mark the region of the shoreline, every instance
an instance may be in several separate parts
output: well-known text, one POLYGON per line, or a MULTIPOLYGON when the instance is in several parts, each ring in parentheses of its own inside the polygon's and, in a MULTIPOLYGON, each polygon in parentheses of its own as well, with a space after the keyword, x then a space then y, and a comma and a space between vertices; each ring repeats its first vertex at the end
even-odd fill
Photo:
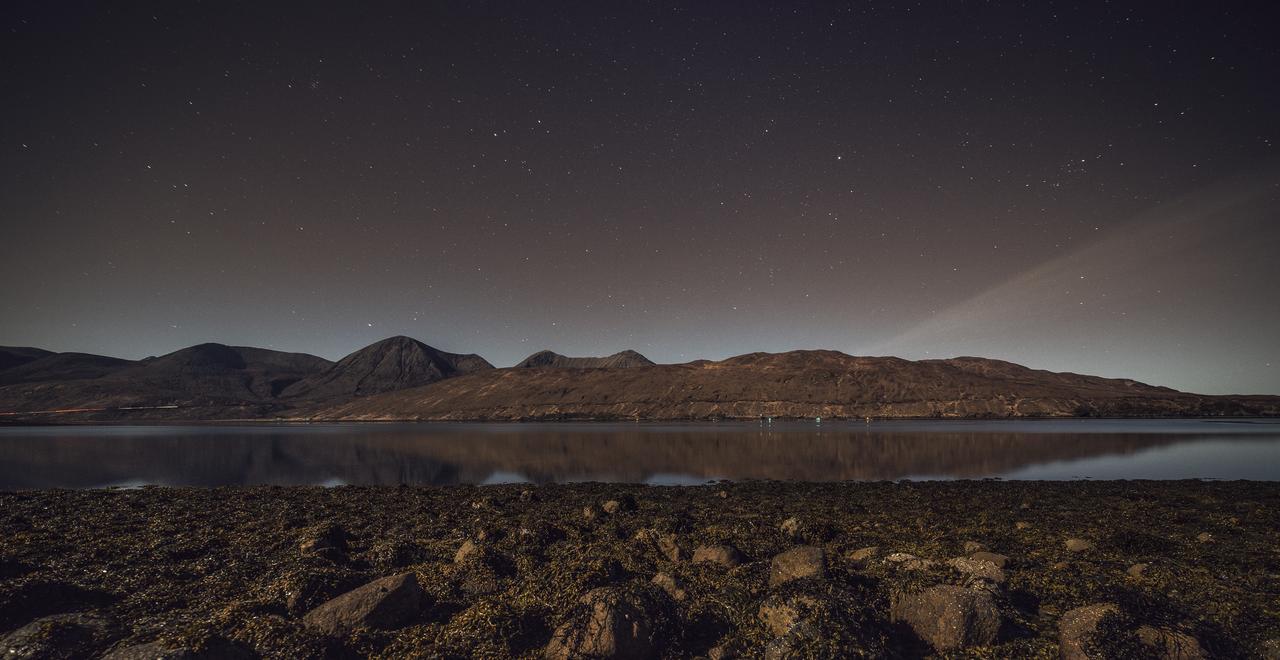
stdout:
MULTIPOLYGON (((233 419, 208 418, 192 419, 100 419, 53 421, 37 421, 26 418, 0 418, 0 427, 151 426, 275 426, 432 424, 493 425, 618 424, 686 424, 709 425, 719 424, 770 423, 766 420, 788 424, 814 422, 812 417, 778 417, 762 419, 751 417, 711 419, 690 418, 648 419, 571 417, 562 419, 542 418, 519 419, 350 419, 249 418, 233 419)), ((1092 421, 1207 421, 1229 423, 1280 423, 1280 416, 1210 416, 1196 415, 1166 416, 1018 416, 894 417, 872 417, 869 423, 876 424, 900 422, 987 422, 1004 423, 1092 421)), ((838 425, 860 424, 867 421, 863 418, 845 417, 825 418, 819 423, 838 425)))
POLYGON ((1076 608, 1110 602, 1117 610, 1096 622, 1088 643, 1122 654, 1185 638, 1215 657, 1261 657, 1280 648, 1280 613, 1273 610, 1280 583, 1280 483, 1248 481, 1031 481, 755 482, 652 486, 601 483, 423 487, 246 487, 0 492, 0 630, 0 638, 93 657, 139 645, 224 653, 226 657, 496 654, 521 657, 565 657, 609 636, 612 643, 654 657, 753 657, 761 652, 914 656, 943 644, 1001 655, 1055 655, 1076 608), (395 621, 330 622, 322 605, 366 583, 398 578, 395 621), (944 597, 973 623, 970 639, 950 639, 916 615, 944 597), (592 613, 642 622, 649 635, 634 639, 622 629, 589 625, 592 613))

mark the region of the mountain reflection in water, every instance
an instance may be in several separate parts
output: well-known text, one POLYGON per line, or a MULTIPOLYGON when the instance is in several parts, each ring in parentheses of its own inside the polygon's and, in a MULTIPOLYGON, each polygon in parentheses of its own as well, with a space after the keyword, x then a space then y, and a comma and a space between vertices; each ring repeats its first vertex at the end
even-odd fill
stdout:
POLYGON ((1280 479, 1280 424, 1258 422, 1073 420, 1020 422, 889 422, 869 424, 755 423, 641 424, 474 424, 122 427, 0 427, 0 489, 73 488, 150 484, 205 486, 262 484, 371 485, 582 481, 586 480, 686 484, 718 479, 767 479, 811 481, 1007 477, 1020 478, 1231 478, 1280 479))

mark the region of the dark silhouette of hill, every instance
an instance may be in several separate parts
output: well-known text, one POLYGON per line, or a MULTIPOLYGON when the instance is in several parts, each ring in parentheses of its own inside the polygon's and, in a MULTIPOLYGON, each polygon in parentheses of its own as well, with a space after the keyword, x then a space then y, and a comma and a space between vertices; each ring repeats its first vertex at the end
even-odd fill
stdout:
MULTIPOLYGON (((305 377, 319 373, 331 365, 329 361, 311 355, 208 343, 179 350, 159 357, 136 362, 79 354, 58 354, 17 368, 29 370, 45 360, 56 364, 44 373, 51 378, 35 381, 30 379, 0 387, 0 411, 35 411, 73 408, 108 409, 165 406, 179 406, 169 415, 186 418, 270 415, 285 408, 273 400, 286 387, 305 377)), ((117 417, 123 413, 105 411, 100 417, 117 417)), ((6 376, 15 370, 0 372, 6 376)))
POLYGON ((780 418, 1129 416, 1280 415, 1280 396, 1201 396, 1126 380, 1039 371, 1006 362, 976 358, 912 361, 891 357, 856 357, 833 351, 794 351, 780 354, 754 353, 722 360, 618 369, 506 369, 468 375, 424 387, 387 393, 304 412, 323 419, 374 420, 703 419, 776 417, 780 418))
POLYGON ((495 369, 480 356, 447 353, 406 337, 393 337, 363 348, 335 363, 310 355, 209 343, 136 362, 76 353, 49 354, 32 348, 10 353, 28 361, 0 372, 0 421, 158 420, 181 419, 464 420, 823 418, 1255 416, 1280 415, 1280 396, 1201 396, 1129 380, 1036 370, 1007 362, 974 357, 913 361, 890 357, 856 357, 830 350, 746 354, 723 360, 657 366, 630 350, 603 358, 569 358, 548 352, 535 354, 515 368, 495 369))
POLYGON ((42 349, 30 347, 10 347, 0 346, 0 372, 29 362, 53 354, 53 352, 42 349))
POLYGON ((544 350, 531 355, 514 367, 517 368, 625 368, 654 365, 654 363, 636 351, 626 350, 604 357, 568 357, 548 350, 544 350))
POLYGON ((342 398, 375 394, 418 386, 465 374, 493 369, 492 365, 478 355, 446 353, 411 338, 398 336, 375 343, 345 357, 324 371, 301 380, 282 392, 285 397, 310 400, 342 398))
POLYGON ((50 353, 37 359, 0 371, 0 385, 30 382, 55 381, 98 378, 138 364, 134 361, 90 354, 69 352, 67 353, 50 353))

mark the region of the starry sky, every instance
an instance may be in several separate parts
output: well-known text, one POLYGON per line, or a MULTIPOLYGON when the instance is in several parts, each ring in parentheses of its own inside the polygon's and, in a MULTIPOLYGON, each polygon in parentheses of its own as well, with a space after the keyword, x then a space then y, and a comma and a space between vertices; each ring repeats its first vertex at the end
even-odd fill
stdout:
POLYGON ((501 367, 543 348, 580 356, 635 349, 662 363, 804 347, 916 358, 982 355, 1049 369, 1123 377, 1205 393, 1280 393, 1280 44, 1265 3, 1089 3, 467 2, 14 2, 0 5, 0 343, 141 358, 205 341, 303 351, 334 359, 381 338, 405 333, 446 351, 479 353, 501 367))

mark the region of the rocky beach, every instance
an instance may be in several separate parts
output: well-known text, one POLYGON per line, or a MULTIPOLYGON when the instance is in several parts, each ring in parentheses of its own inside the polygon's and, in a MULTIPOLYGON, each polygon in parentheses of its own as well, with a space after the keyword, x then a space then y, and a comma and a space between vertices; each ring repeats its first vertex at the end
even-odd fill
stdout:
POLYGON ((1260 482, 792 482, 750 481, 683 488, 601 484, 422 487, 275 487, 17 491, 0 494, 0 652, 7 657, 216 658, 401 657, 916 657, 934 655, 994 657, 1280 657, 1280 485, 1260 482))

